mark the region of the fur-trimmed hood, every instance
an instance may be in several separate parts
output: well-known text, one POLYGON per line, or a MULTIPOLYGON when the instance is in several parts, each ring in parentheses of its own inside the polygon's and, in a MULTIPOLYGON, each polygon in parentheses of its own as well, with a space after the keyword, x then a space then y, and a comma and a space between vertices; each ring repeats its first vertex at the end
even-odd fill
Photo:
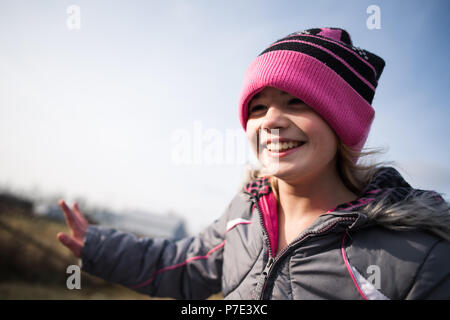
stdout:
POLYGON ((371 220, 387 228, 399 230, 420 229, 428 231, 450 242, 450 206, 437 191, 416 189, 410 186, 403 178, 397 170, 392 167, 381 167, 375 174, 369 184, 362 193, 366 193, 375 190, 380 190, 374 200, 360 210, 371 220))
MULTIPOLYGON (((450 242, 450 208, 449 203, 445 201, 441 194, 435 191, 416 189, 411 186, 401 175, 395 168, 386 166, 378 169, 372 177, 370 181, 355 201, 350 202, 337 206, 333 211, 356 211, 367 216, 369 221, 393 230, 404 230, 421 229, 432 233, 450 242)), ((253 179, 249 173, 244 180, 244 188, 258 197, 264 193, 271 192, 269 177, 264 177, 253 179)))

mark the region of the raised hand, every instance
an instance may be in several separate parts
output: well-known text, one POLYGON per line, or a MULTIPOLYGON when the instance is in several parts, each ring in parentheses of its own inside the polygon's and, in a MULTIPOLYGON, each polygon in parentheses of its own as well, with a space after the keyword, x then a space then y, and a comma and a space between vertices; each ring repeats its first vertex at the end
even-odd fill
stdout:
POLYGON ((88 222, 82 214, 78 207, 77 202, 73 206, 73 210, 70 209, 64 201, 65 200, 59 200, 58 203, 64 213, 66 222, 71 232, 71 236, 70 236, 60 231, 57 235, 57 239, 64 245, 71 250, 76 257, 81 258, 81 250, 84 244, 85 236, 88 226, 88 222))

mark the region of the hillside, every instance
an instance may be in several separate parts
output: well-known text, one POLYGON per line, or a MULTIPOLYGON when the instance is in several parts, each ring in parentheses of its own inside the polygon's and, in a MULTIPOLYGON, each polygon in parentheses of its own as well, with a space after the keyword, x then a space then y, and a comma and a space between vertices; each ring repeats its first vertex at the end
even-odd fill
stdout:
POLYGON ((67 266, 77 264, 77 261, 66 248, 57 241, 56 236, 58 232, 63 231, 69 234, 68 228, 60 222, 33 215, 29 206, 15 207, 11 204, 5 205, 0 202, 0 299, 153 299, 119 285, 111 284, 83 272, 81 276, 81 290, 69 290, 66 286, 67 277, 66 270, 67 266))
POLYGON ((109 284, 101 280, 82 273, 80 290, 69 290, 66 286, 66 280, 69 275, 65 273, 68 265, 77 264, 77 260, 56 239, 57 232, 62 231, 69 232, 68 228, 63 224, 27 214, 9 211, 11 212, 0 212, 0 299, 149 299, 148 297, 118 285, 109 284))

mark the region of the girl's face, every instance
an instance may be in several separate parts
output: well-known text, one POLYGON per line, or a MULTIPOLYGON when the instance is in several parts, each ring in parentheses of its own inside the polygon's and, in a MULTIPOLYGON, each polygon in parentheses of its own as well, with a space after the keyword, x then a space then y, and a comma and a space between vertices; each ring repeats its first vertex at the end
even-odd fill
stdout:
POLYGON ((249 103, 247 128, 246 132, 253 150, 264 168, 268 168, 269 173, 279 178, 293 183, 302 181, 306 178, 320 175, 325 170, 334 169, 334 160, 337 150, 337 136, 319 114, 299 99, 285 92, 272 87, 266 87, 254 97, 249 103))

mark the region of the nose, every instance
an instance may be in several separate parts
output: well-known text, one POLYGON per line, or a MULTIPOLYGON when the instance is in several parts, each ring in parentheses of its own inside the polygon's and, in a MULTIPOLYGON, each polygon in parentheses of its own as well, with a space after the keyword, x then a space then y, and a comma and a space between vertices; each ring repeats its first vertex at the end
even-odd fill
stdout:
POLYGON ((280 109, 281 108, 275 107, 273 105, 268 107, 268 109, 264 117, 264 119, 261 125, 261 129, 265 130, 276 129, 286 128, 288 125, 288 120, 280 109))

